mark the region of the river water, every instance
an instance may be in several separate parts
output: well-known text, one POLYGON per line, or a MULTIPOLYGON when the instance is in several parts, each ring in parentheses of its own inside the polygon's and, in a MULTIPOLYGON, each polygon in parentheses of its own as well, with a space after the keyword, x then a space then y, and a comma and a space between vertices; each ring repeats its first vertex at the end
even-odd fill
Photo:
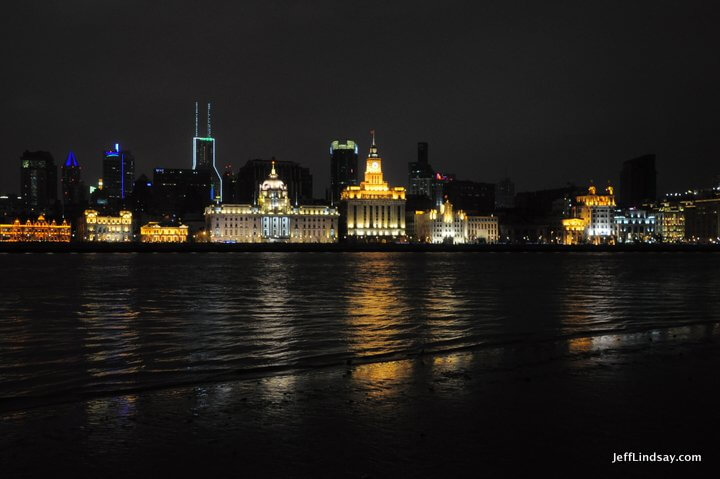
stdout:
POLYGON ((651 330, 720 320, 720 254, 702 253, 165 253, 92 253, 88 254, 1 254, 0 349, 0 399, 55 398, 109 394, 212 380, 246 374, 381 359, 494 344, 508 344, 631 331, 651 330))

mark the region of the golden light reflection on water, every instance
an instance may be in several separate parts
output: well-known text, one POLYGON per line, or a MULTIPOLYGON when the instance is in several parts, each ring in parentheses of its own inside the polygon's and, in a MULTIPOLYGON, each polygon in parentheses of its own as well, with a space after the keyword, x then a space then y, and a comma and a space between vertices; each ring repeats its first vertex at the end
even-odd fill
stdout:
POLYGON ((468 353, 456 353, 452 354, 431 356, 430 362, 434 369, 441 369, 454 368, 452 369, 466 368, 471 365, 472 355, 468 353))
POLYGON ((348 328, 348 347, 351 352, 363 355, 384 353, 396 350, 399 342, 398 336, 403 332, 402 326, 406 326, 407 318, 405 305, 395 290, 397 279, 393 273, 391 259, 373 255, 372 259, 366 264, 356 277, 357 283, 346 304, 346 313, 348 328))
POLYGON ((368 397, 375 398, 386 398, 394 395, 398 393, 397 384, 407 379, 412 375, 413 369, 413 361, 409 360, 383 362, 360 365, 354 368, 352 372, 352 379, 358 386, 365 387, 368 397))

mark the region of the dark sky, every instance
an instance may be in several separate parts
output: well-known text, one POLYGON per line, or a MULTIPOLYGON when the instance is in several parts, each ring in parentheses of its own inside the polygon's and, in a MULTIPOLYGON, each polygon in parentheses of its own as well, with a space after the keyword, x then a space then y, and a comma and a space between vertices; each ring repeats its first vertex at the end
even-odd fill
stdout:
POLYGON ((51 150, 59 163, 72 149, 83 166, 86 183, 101 175, 101 149, 116 142, 135 153, 138 172, 150 173, 153 166, 190 167, 195 100, 212 100, 218 163, 239 166, 252 157, 299 161, 312 169, 316 195, 321 197, 329 179, 328 145, 333 138, 355 138, 366 155, 369 129, 376 128, 387 177, 394 183, 406 184, 407 162, 414 159, 417 141, 429 141, 431 163, 437 170, 456 173, 460 178, 494 182, 507 173, 521 190, 562 186, 566 182, 615 181, 622 161, 652 151, 658 155, 659 191, 707 185, 720 170, 720 21, 712 2, 676 1, 458 2, 268 1, 192 1, 67 0, 14 2, 3 7, 0 30, 3 48, 0 129, 0 192, 19 191, 19 157, 25 149, 51 150))

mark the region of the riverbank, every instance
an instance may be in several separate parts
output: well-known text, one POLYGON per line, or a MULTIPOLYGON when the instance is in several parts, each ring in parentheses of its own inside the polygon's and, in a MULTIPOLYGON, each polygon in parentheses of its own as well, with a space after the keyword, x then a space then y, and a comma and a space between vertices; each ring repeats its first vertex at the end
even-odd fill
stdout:
POLYGON ((9 243, 0 243, 0 253, 128 253, 132 252, 143 253, 196 253, 219 252, 619 252, 720 252, 720 245, 706 244, 664 244, 581 245, 527 244, 467 244, 459 245, 435 244, 354 243, 315 244, 311 243, 235 243, 231 244, 219 243, 116 243, 82 242, 60 243, 9 243))
POLYGON ((0 460, 6 477, 34 477, 44 473, 82 477, 246 476, 255 477, 439 477, 516 476, 521 471, 550 472, 556 477, 617 475, 622 478, 656 471, 666 475, 687 475, 715 463, 714 442, 720 423, 716 413, 719 325, 712 324, 485 348, 447 354, 423 355, 407 359, 294 372, 109 397, 99 397, 66 404, 0 412, 0 460), (612 464, 612 454, 626 452, 669 454, 702 454, 703 464, 612 464))

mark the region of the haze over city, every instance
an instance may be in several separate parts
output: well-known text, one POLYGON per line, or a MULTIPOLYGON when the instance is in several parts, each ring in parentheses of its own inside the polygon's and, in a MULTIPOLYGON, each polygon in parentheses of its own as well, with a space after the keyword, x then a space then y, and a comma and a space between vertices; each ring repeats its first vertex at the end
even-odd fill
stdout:
POLYGON ((117 142, 135 153, 138 173, 150 174, 155 166, 190 168, 194 101, 213 101, 213 126, 219 165, 232 164, 235 169, 254 157, 298 161, 312 170, 316 197, 322 197, 329 182, 328 147, 332 139, 350 138, 359 142, 361 155, 367 154, 370 128, 376 129, 389 182, 406 184, 408 162, 415 159, 417 141, 429 142, 431 163, 441 171, 477 181, 495 182, 507 175, 523 190, 617 180, 622 161, 647 153, 657 154, 658 192, 682 190, 690 186, 708 186, 718 172, 718 123, 720 66, 715 49, 720 40, 717 12, 711 2, 604 2, 595 6, 573 2, 504 2, 494 5, 473 2, 315 2, 313 9, 291 2, 123 2, 66 1, 13 3, 0 20, 0 34, 5 45, 1 126, 3 134, 0 192, 19 192, 18 160, 24 150, 47 150, 60 162, 70 150, 74 151, 88 183, 101 176, 102 150, 117 142))

